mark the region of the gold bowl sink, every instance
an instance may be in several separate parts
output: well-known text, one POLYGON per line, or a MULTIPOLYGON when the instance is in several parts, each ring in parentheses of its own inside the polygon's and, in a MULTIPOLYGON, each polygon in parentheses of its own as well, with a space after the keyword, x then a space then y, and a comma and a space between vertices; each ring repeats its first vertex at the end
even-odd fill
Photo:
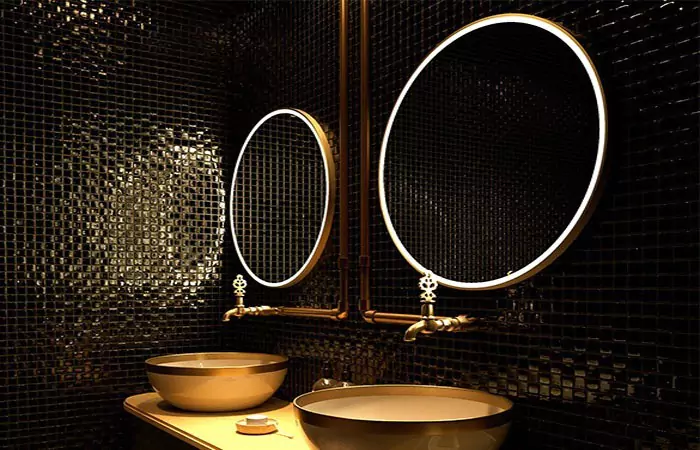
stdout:
POLYGON ((281 385, 287 372, 288 359, 284 356, 258 353, 223 352, 167 355, 146 360, 146 368, 149 381, 158 394, 171 404, 184 410, 210 412, 235 411, 254 407, 266 402, 281 385))
POLYGON ((513 403, 506 398, 475 390, 447 387, 416 385, 372 385, 335 388, 303 394, 294 400, 295 415, 311 448, 327 450, 496 450, 501 446, 506 437, 510 425, 513 403))

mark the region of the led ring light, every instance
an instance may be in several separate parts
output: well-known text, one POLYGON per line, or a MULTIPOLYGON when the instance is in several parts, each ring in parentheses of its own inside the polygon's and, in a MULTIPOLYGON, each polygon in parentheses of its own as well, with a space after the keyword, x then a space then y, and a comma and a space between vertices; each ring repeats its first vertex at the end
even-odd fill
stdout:
POLYGON ((234 171, 229 206, 229 216, 235 249, 246 272, 257 282, 267 287, 276 288, 289 287, 299 282, 308 274, 319 259, 328 240, 332 226, 336 184, 335 173, 335 167, 329 143, 323 130, 317 121, 310 115, 303 111, 295 109, 280 109, 267 114, 256 124, 248 135, 238 157, 234 171), (305 261, 297 271, 287 279, 280 281, 269 281, 262 278, 255 273, 246 261, 239 245, 239 236, 235 227, 234 218, 234 193, 241 163, 249 143, 258 129, 270 119, 282 115, 291 115, 302 121, 312 131, 322 157, 325 175, 325 194, 323 214, 320 227, 313 247, 305 261))
POLYGON ((388 210, 385 186, 385 162, 388 144, 394 122, 404 100, 415 81, 432 60, 450 45, 459 39, 477 30, 501 24, 525 24, 545 30, 565 43, 576 56, 586 71, 595 95, 598 113, 598 137, 597 154, 593 173, 582 201, 573 217, 564 230, 548 248, 535 259, 525 266, 502 277, 486 281, 468 282, 450 279, 434 274, 439 284, 461 290, 484 290, 500 288, 516 283, 533 275, 551 263, 575 238, 580 232, 594 207, 600 190, 602 170, 606 152, 607 126, 607 115, 604 94, 598 74, 588 55, 578 42, 565 29, 550 21, 533 16, 518 14, 502 14, 476 21, 462 28, 451 35, 436 47, 422 62, 410 78, 401 92, 389 118, 383 138, 379 162, 379 194, 381 211, 392 240, 402 255, 413 268, 421 273, 434 269, 424 266, 412 256, 400 239, 394 226, 388 210))

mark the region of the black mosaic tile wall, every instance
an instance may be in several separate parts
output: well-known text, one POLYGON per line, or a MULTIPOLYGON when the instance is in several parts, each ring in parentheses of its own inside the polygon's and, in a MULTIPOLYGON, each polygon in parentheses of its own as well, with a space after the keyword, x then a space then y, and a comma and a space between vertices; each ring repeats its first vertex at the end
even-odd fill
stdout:
POLYGON ((219 346, 225 205, 223 161, 225 102, 220 38, 214 31, 222 15, 217 4, 132 1, 20 0, 3 2, 0 8, 0 102, 2 139, 0 172, 2 205, 0 216, 0 448, 22 449, 95 448, 130 448, 121 401, 130 395, 149 389, 142 362, 148 357, 165 353, 211 350, 219 346))
MULTIPOLYGON (((533 279, 510 289, 483 293, 469 293, 438 289, 438 309, 441 314, 469 313, 492 320, 495 330, 481 333, 422 337, 414 345, 401 342, 403 329, 366 325, 353 313, 349 322, 341 323, 285 318, 245 319, 231 323, 226 348, 285 353, 291 357, 291 371, 279 395, 291 397, 309 390, 324 360, 333 359, 338 377, 342 366, 349 365, 355 383, 424 383, 481 389, 511 397, 516 403, 518 414, 509 448, 558 449, 699 449, 700 310, 698 274, 700 255, 698 140, 698 6, 690 2, 480 2, 407 0, 371 2, 372 161, 375 169, 383 130, 395 99, 414 68, 434 46, 453 31, 478 18, 505 12, 529 13, 557 21, 576 33, 599 68, 609 102, 611 170, 600 206, 581 236, 555 264, 533 279)), ((372 306, 383 311, 418 313, 417 275, 392 246, 379 212, 375 171, 372 175, 372 306)), ((359 3, 351 1, 351 161, 352 305, 359 297, 356 264, 358 256, 359 148, 359 3)), ((311 75, 320 64, 304 74, 302 63, 285 79, 306 102, 337 97, 333 88, 316 89, 311 75)), ((312 28, 294 28, 294 41, 324 55, 332 45, 333 23, 323 22, 312 28)), ((262 96, 274 99, 280 94, 271 89, 262 96)), ((336 72, 324 71, 319 77, 330 80, 336 72)), ((282 70, 275 61, 267 60, 271 70, 282 70)), ((336 7, 316 5, 331 15, 336 7)))

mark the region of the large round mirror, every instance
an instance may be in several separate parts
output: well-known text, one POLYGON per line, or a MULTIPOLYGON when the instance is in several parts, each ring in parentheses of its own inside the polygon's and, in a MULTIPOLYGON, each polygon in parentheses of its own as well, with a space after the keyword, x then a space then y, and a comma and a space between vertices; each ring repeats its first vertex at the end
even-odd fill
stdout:
POLYGON ((580 44, 562 27, 531 15, 505 14, 477 21, 453 33, 425 58, 401 92, 388 121, 381 148, 379 172, 380 208, 392 239, 409 264, 421 273, 431 269, 440 284, 459 289, 492 289, 512 284, 533 275, 550 263, 575 239, 591 212, 599 192, 605 154, 607 118, 602 86, 592 63, 580 44))
POLYGON ((299 282, 308 274, 320 257, 329 236, 332 224, 335 193, 335 169, 329 143, 321 127, 311 115, 297 109, 281 109, 269 113, 255 125, 245 141, 235 166, 230 197, 230 223, 236 252, 249 275, 259 283, 269 287, 287 287, 299 282))

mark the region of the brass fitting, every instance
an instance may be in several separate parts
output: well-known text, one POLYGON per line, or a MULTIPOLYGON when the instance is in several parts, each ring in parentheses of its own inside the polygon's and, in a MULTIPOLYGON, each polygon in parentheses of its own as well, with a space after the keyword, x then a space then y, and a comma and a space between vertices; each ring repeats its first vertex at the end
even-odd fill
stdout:
POLYGON ((247 287, 247 283, 242 275, 238 274, 233 282, 234 292, 236 299, 236 306, 232 309, 223 314, 223 322, 228 322, 232 316, 240 319, 242 317, 246 315, 261 316, 266 316, 279 314, 280 312, 279 308, 275 308, 268 306, 262 306, 246 307, 244 304, 245 288, 247 287))
POLYGON ((428 322, 425 320, 421 320, 415 323, 409 327, 405 333, 404 338, 404 342, 411 342, 415 341, 418 334, 426 332, 428 322))
POLYGON ((431 334, 442 331, 448 332, 469 331, 475 330, 478 319, 461 315, 456 317, 446 318, 423 319, 408 328, 404 336, 404 341, 409 342, 415 341, 418 334, 431 334))
POLYGON ((442 331, 450 332, 463 331, 469 331, 474 329, 478 319, 465 316, 449 317, 435 317, 434 312, 434 305, 436 296, 433 291, 437 288, 437 283, 432 272, 428 270, 419 282, 419 286, 423 292, 421 294, 421 310, 422 316, 421 320, 415 323, 408 328, 404 336, 404 341, 409 342, 414 342, 419 334, 431 334, 442 331))
POLYGON ((246 315, 259 316, 267 316, 279 314, 279 309, 267 306, 241 307, 237 307, 230 310, 225 313, 223 317, 223 322, 228 322, 232 316, 240 319, 242 317, 246 315))

